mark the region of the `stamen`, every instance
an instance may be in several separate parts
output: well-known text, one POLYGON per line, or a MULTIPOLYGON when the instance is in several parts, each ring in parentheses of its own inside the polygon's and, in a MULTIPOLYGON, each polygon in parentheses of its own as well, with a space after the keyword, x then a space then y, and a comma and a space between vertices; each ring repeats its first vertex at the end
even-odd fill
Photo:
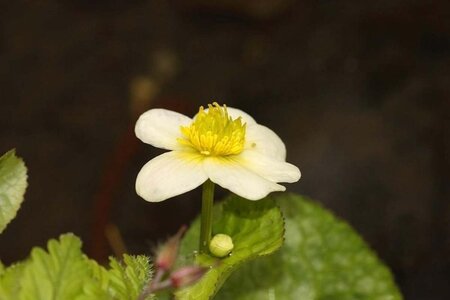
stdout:
POLYGON ((244 147, 246 130, 246 123, 242 124, 241 117, 233 120, 229 115, 225 105, 221 106, 216 102, 208 105, 208 111, 204 110, 203 106, 199 107, 199 112, 190 126, 185 127, 181 126, 180 130, 184 137, 177 139, 179 143, 193 148, 199 151, 202 155, 209 156, 222 156, 235 155, 241 153, 244 147))

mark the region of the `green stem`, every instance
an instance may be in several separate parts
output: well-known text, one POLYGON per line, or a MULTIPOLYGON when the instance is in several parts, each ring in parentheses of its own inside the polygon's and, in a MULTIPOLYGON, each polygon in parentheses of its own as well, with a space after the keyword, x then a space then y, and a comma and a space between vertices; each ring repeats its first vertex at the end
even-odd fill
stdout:
POLYGON ((212 212, 214 197, 214 183, 208 179, 203 185, 202 199, 201 222, 201 224, 199 250, 200 253, 208 253, 209 244, 211 239, 212 225, 212 212))

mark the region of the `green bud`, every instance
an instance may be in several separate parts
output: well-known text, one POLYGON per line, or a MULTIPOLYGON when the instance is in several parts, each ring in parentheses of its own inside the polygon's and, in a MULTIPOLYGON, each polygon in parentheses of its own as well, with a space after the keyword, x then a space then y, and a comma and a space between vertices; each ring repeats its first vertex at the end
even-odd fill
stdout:
POLYGON ((209 249, 212 254, 217 257, 221 258, 226 256, 231 253, 234 247, 233 242, 231 237, 225 234, 216 234, 211 240, 209 245, 209 249))

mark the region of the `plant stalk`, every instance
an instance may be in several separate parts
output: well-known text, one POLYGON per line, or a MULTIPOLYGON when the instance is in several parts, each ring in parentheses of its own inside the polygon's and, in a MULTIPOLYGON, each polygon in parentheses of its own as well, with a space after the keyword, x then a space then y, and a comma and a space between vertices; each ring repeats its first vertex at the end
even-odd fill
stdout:
POLYGON ((204 254, 209 252, 209 244, 211 239, 212 227, 212 213, 214 197, 214 183, 208 179, 203 185, 202 198, 201 221, 200 237, 199 248, 199 253, 204 253, 204 254))

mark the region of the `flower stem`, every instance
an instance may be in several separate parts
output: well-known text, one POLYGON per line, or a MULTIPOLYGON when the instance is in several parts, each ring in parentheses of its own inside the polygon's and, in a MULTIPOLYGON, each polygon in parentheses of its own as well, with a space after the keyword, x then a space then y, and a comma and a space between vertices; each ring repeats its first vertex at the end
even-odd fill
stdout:
POLYGON ((199 253, 208 253, 209 244, 211 239, 212 225, 212 212, 214 197, 214 183, 209 179, 203 184, 202 199, 201 221, 200 238, 199 249, 199 253))

